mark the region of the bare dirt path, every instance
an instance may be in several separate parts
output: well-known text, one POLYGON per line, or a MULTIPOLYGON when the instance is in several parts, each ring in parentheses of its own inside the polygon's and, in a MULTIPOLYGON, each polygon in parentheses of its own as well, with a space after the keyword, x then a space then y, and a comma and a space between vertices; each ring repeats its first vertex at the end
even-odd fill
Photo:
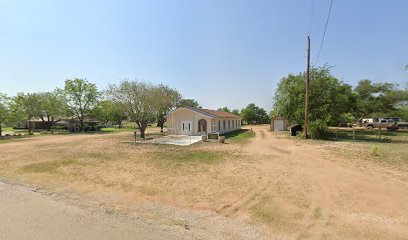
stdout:
MULTIPOLYGON (((335 156, 321 145, 315 143, 310 144, 289 139, 286 134, 281 134, 267 131, 267 126, 253 128, 257 136, 248 146, 246 150, 249 155, 257 159, 259 171, 265 176, 269 176, 265 187, 259 187, 258 192, 263 192, 269 197, 264 204, 262 210, 280 215, 281 220, 271 218, 271 224, 280 225, 284 228, 293 226, 296 231, 282 231, 282 238, 302 238, 308 236, 314 238, 339 238, 408 239, 408 183, 390 175, 390 170, 378 167, 373 163, 368 162, 360 163, 335 156)), ((260 201, 255 197, 252 201, 260 201)), ((282 230, 277 227, 276 231, 282 230)))

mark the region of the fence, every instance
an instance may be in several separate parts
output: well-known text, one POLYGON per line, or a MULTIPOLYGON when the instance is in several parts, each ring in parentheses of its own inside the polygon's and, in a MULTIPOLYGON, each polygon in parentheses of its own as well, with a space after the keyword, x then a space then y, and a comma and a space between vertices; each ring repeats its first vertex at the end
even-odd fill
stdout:
POLYGON ((374 129, 360 128, 340 128, 332 127, 328 129, 330 134, 330 139, 337 140, 365 141, 390 142, 390 141, 397 142, 401 141, 405 142, 408 136, 408 132, 406 129, 402 129, 395 131, 390 131, 386 129, 372 128, 374 129))

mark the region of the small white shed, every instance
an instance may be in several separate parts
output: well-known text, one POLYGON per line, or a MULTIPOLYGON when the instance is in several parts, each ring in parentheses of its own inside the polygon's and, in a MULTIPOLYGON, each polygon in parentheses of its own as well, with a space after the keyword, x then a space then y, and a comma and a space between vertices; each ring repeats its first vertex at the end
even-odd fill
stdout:
POLYGON ((283 131, 287 130, 288 124, 286 119, 282 117, 278 116, 274 117, 272 117, 270 127, 270 131, 283 131))

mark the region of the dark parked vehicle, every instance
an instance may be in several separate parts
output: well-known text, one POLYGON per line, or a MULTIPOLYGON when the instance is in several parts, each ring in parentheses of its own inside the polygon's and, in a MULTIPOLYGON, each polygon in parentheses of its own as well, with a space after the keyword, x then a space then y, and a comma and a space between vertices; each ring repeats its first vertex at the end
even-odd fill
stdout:
POLYGON ((289 128, 291 135, 292 136, 296 136, 298 132, 301 132, 303 128, 302 127, 300 124, 292 124, 294 125, 290 125, 289 128))

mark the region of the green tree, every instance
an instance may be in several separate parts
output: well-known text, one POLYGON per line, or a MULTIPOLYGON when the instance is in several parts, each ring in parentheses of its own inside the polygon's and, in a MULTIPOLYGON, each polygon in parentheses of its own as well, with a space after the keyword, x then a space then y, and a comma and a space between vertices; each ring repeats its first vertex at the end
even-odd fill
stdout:
MULTIPOLYGON (((15 117, 20 118, 24 115, 27 120, 31 120, 33 118, 38 118, 46 124, 48 130, 53 124, 56 117, 60 115, 64 114, 65 104, 64 97, 57 91, 53 92, 33 93, 28 93, 26 94, 22 93, 18 93, 13 99, 14 104, 13 107, 15 111, 15 117)), ((31 125, 29 125, 30 132, 31 125)))
POLYGON ((231 112, 228 107, 221 107, 223 108, 218 108, 217 111, 221 111, 231 113, 231 112))
POLYGON ((2 124, 6 123, 8 121, 10 112, 9 107, 9 101, 8 97, 4 94, 0 93, 0 138, 2 135, 2 124))
POLYGON ((182 107, 190 107, 201 108, 201 107, 198 102, 197 100, 191 99, 181 99, 177 104, 177 108, 182 107))
MULTIPOLYGON (((12 104, 11 102, 10 107, 12 110, 12 114, 13 122, 17 122, 23 120, 23 119, 27 121, 39 116, 40 112, 40 100, 38 94, 33 93, 29 93, 25 94, 21 92, 20 93, 16 93, 18 94, 12 98, 12 104)), ((33 130, 31 124, 28 124, 29 134, 33 130)))
POLYGON ((249 124, 254 123, 259 124, 261 123, 265 123, 269 121, 269 118, 265 109, 261 108, 257 106, 253 103, 251 103, 245 108, 241 110, 241 115, 244 121, 245 121, 249 124))
MULTIPOLYGON (((344 114, 350 113, 354 113, 356 109, 356 96, 352 91, 352 87, 336 79, 331 73, 329 67, 323 66, 324 67, 311 68, 310 73, 309 118, 310 123, 319 119, 323 120, 327 125, 336 125, 343 121, 344 114)), ((304 124, 305 88, 305 72, 294 75, 290 74, 286 77, 282 78, 275 93, 274 100, 274 114, 285 117, 290 122, 295 122, 299 124, 304 124)))
POLYGON ((12 97, 8 102, 8 106, 9 112, 8 114, 6 123, 10 125, 17 125, 22 122, 22 121, 27 120, 27 115, 25 111, 24 106, 20 100, 18 98, 18 93, 17 96, 12 97))
POLYGON ((60 91, 56 90, 52 92, 48 92, 38 93, 37 95, 39 99, 39 112, 38 116, 43 122, 47 122, 48 129, 53 125, 55 120, 58 116, 62 116, 65 112, 66 106, 65 100, 63 95, 60 91))
POLYGON ((122 122, 127 119, 127 116, 123 109, 116 103, 110 100, 104 100, 99 102, 97 106, 93 108, 90 115, 103 123, 104 125, 110 122, 113 124, 117 124, 119 128, 122 128, 122 122))
POLYGON ((357 117, 361 118, 365 117, 386 116, 390 116, 398 113, 403 107, 403 102, 408 100, 408 90, 399 89, 397 84, 387 83, 374 83, 370 80, 361 80, 355 88, 354 90, 357 95, 357 117))
POLYGON ((155 91, 156 91, 155 87, 151 84, 135 80, 136 81, 131 81, 125 80, 119 84, 115 84, 110 86, 107 92, 110 99, 119 105, 125 112, 131 121, 135 122, 138 126, 141 134, 141 138, 145 138, 145 131, 149 123, 155 121, 157 114, 157 103, 155 91))
POLYGON ((161 84, 157 86, 154 86, 154 91, 156 102, 157 125, 161 128, 161 132, 163 132, 164 123, 169 112, 175 108, 180 101, 181 99, 181 95, 177 90, 173 89, 168 86, 161 84))
POLYGON ((81 127, 85 126, 84 125, 84 118, 90 114, 92 109, 97 105, 100 98, 101 94, 98 90, 95 84, 90 83, 85 79, 74 78, 76 79, 66 79, 63 91, 64 95, 67 106, 67 113, 71 116, 75 118, 79 122, 81 127))
POLYGON ((236 114, 234 115, 240 116, 240 111, 238 109, 234 109, 234 111, 233 109, 231 113, 236 114))

